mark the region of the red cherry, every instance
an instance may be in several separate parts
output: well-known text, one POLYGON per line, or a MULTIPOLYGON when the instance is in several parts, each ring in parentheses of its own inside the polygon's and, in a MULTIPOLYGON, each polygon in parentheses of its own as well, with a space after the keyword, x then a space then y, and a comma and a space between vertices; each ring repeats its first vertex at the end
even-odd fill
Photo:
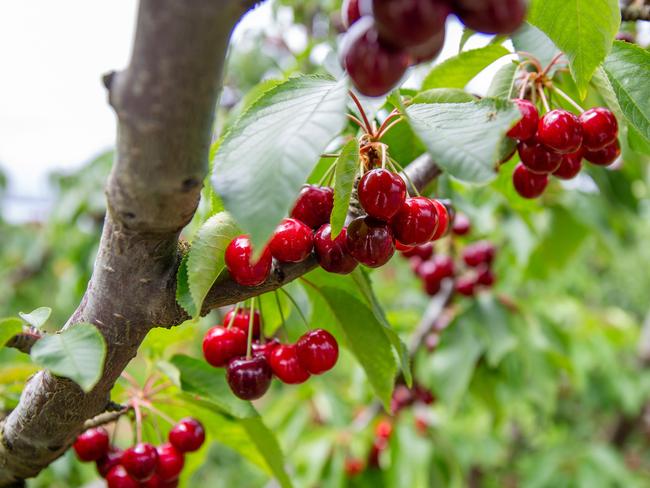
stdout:
POLYGON ((250 263, 254 253, 252 247, 249 237, 241 235, 232 240, 226 249, 225 256, 225 263, 233 279, 239 284, 245 286, 257 286, 264 282, 268 277, 271 269, 272 257, 270 250, 266 247, 259 259, 256 263, 250 263))
POLYGON ((150 443, 139 443, 123 452, 121 463, 129 475, 134 479, 140 481, 145 481, 153 475, 156 470, 158 463, 158 454, 155 448, 150 443))
POLYGON ((428 278, 423 280, 425 292, 430 296, 434 296, 440 292, 441 286, 441 282, 433 277, 428 278))
POLYGON ((283 382, 287 384, 299 384, 304 382, 309 378, 310 374, 301 364, 298 358, 296 344, 284 344, 275 347, 269 356, 269 364, 274 374, 283 382))
POLYGON ((382 96, 391 90, 401 79, 409 65, 409 57, 406 52, 386 45, 380 41, 378 32, 371 17, 361 17, 350 29, 345 35, 341 51, 343 64, 357 89, 364 95, 372 97, 382 96))
POLYGON ((418 256, 412 256, 409 260, 409 266, 410 268, 415 274, 419 276, 420 275, 419 270, 420 266, 427 261, 424 260, 418 256))
POLYGON ((436 209, 438 224, 436 230, 433 235, 431 239, 433 241, 437 240, 444 236, 448 232, 450 222, 449 215, 447 208, 443 203, 435 199, 431 199, 436 209))
POLYGON ((77 456, 83 462, 96 461, 105 456, 109 451, 109 436, 107 431, 103 427, 88 429, 77 437, 73 445, 75 451, 77 456))
POLYGON ((560 109, 555 109, 545 114, 540 120, 538 126, 537 141, 544 145, 548 148, 560 153, 573 153, 580 149, 583 140, 582 127, 579 119, 573 113, 560 109))
POLYGON ((588 110, 581 114, 579 118, 583 132, 583 146, 591 151, 595 151, 603 148, 611 144, 616 140, 618 133, 618 123, 616 118, 611 111, 603 107, 597 107, 588 110))
POLYGON ((615 140, 613 143, 597 151, 592 151, 585 149, 583 155, 586 160, 593 164, 600 166, 607 166, 611 164, 620 156, 621 152, 619 141, 615 140))
POLYGON ((222 326, 215 326, 208 330, 203 341, 203 353, 206 360, 209 364, 215 367, 224 367, 232 358, 246 354, 247 342, 247 333, 243 330, 238 328, 232 327, 228 329, 222 326))
POLYGON ((111 469, 119 464, 120 464, 123 452, 120 448, 111 447, 106 455, 96 461, 96 466, 98 472, 102 478, 106 478, 111 469))
POLYGON ((373 0, 372 11, 381 39, 394 46, 403 48, 420 45, 434 36, 439 32, 444 30, 446 18, 450 12, 449 6, 444 2, 432 0, 373 0))
POLYGON ((341 15, 343 23, 346 29, 348 28, 358 20, 361 18, 360 4, 360 0, 344 0, 342 6, 341 11, 341 15))
POLYGON ((469 233, 471 229, 471 223, 468 217, 464 214, 458 213, 453 221, 452 232, 456 235, 461 236, 465 235, 469 233))
POLYGON ((187 417, 180 420, 171 430, 168 437, 169 441, 176 449, 182 453, 197 451, 203 444, 205 440, 205 430, 201 422, 191 417, 187 417))
POLYGON ((410 256, 406 253, 409 253, 414 250, 416 246, 408 246, 403 244, 398 241, 395 242, 396 247, 396 251, 399 251, 404 257, 408 257, 410 256))
POLYGON ((298 359, 301 365, 310 373, 316 375, 321 374, 333 368, 337 361, 339 352, 337 340, 328 332, 322 329, 315 329, 306 333, 297 341, 296 346, 298 359))
POLYGON ((437 255, 433 258, 433 262, 436 267, 436 273, 441 279, 453 277, 455 273, 455 268, 453 259, 447 255, 437 255))
POLYGON ((524 165, 520 163, 515 168, 513 175, 513 185, 518 194, 524 198, 532 199, 540 196, 546 188, 548 184, 548 175, 534 173, 528 170, 524 165))
POLYGON ((523 23, 526 13, 526 3, 522 0, 453 0, 453 5, 454 11, 466 26, 476 31, 489 34, 510 34, 519 28, 523 23))
POLYGON ((496 281, 496 277, 490 267, 483 264, 477 271, 476 283, 488 287, 492 287, 496 281))
POLYGON ((394 414, 398 413, 400 410, 413 404, 415 399, 411 390, 403 384, 398 384, 395 388, 392 395, 391 402, 391 412, 394 414))
POLYGON ((467 266, 476 267, 482 264, 491 264, 496 253, 494 245, 486 241, 479 241, 465 247, 463 251, 463 259, 467 266))
POLYGON ((377 221, 369 217, 359 217, 350 223, 347 230, 347 248, 354 259, 363 264, 369 267, 375 268, 383 265, 388 262, 394 253, 395 249, 395 243, 392 230, 389 225, 383 222, 377 221))
POLYGON ((227 380, 231 389, 236 396, 244 400, 254 400, 263 396, 270 387, 272 379, 272 372, 265 355, 258 355, 249 359, 244 357, 236 358, 230 361, 227 368, 227 380))
POLYGON ((182 470, 184 465, 184 457, 183 453, 177 450, 174 446, 169 443, 165 443, 158 447, 157 446, 158 460, 158 465, 156 471, 157 476, 162 480, 169 480, 176 479, 182 470))
POLYGON ((445 39, 445 29, 441 29, 429 39, 423 43, 406 48, 409 58, 411 66, 422 63, 431 61, 435 59, 441 51, 444 45, 445 39))
POLYGON ((432 200, 425 197, 417 197, 413 198, 407 198, 400 210, 392 220, 392 226, 395 238, 404 244, 411 245, 422 244, 429 241, 435 235, 438 224, 438 216, 436 207, 432 200))
POLYGON ((519 142, 517 146, 518 151, 521 161, 530 172, 541 174, 546 174, 551 173, 557 169, 560 165, 562 160, 562 154, 548 148, 534 139, 530 139, 532 140, 519 142))
MULTIPOLYGON (((226 327, 232 322, 232 327, 243 330, 247 336, 250 320, 250 309, 243 309, 241 308, 237 309, 237 313, 233 319, 236 308, 233 308, 226 313, 223 323, 226 327)), ((259 310, 255 310, 253 320, 253 337, 258 338, 260 334, 261 320, 259 310)))
POLYGON ((164 480, 159 477, 156 473, 150 479, 145 482, 139 484, 141 488, 177 488, 179 485, 179 479, 177 478, 164 480))
POLYGON ((389 221, 400 209, 406 198, 406 185, 400 176, 385 169, 378 168, 369 171, 364 174, 359 182, 358 189, 358 196, 360 204, 369 216, 382 221, 389 221))
POLYGON ((464 296, 473 296, 475 292, 475 283, 474 279, 468 276, 459 277, 456 281, 455 286, 456 292, 464 296))
POLYGON ((575 177, 580 171, 582 167, 583 149, 581 149, 576 152, 562 155, 562 159, 559 167, 553 173, 553 175, 560 179, 569 180, 575 177))
POLYGON ((295 203, 290 215, 291 217, 304 223, 313 229, 317 229, 324 224, 329 223, 331 214, 333 207, 333 198, 334 194, 332 189, 328 187, 322 187, 311 185, 305 185, 302 189, 295 203))
POLYGON ((346 458, 344 465, 344 469, 347 477, 354 477, 358 475, 363 472, 364 468, 364 462, 357 458, 346 458))
POLYGON ((375 428, 375 436, 384 439, 389 439, 392 433, 393 427, 391 422, 385 419, 381 419, 378 423, 375 428))
POLYGON ((313 245, 312 229, 299 220, 289 218, 284 220, 276 229, 269 244, 270 251, 273 257, 282 262, 291 262, 296 263, 305 260, 311 252, 313 245))
POLYGON ((272 350, 280 344, 279 340, 277 338, 273 338, 266 341, 265 343, 255 342, 252 343, 252 354, 255 356, 264 356, 268 361, 268 356, 272 350))
POLYGON ((345 227, 338 236, 333 240, 331 238, 331 228, 330 224, 325 224, 314 234, 314 247, 317 260, 321 267, 330 273, 349 274, 356 268, 358 264, 349 252, 347 244, 347 230, 345 227))
POLYGON ((412 246, 410 250, 402 252, 402 255, 406 257, 411 257, 415 256, 419 257, 424 260, 430 259, 434 252, 433 245, 429 242, 420 245, 412 246))
POLYGON ((539 115, 536 106, 531 101, 524 99, 514 99, 513 101, 517 106, 522 115, 522 117, 520 121, 508 131, 507 136, 520 141, 525 141, 534 137, 537 132, 539 121, 539 115))
POLYGON ((140 483, 129 475, 125 468, 121 465, 115 465, 109 472, 106 477, 107 484, 108 488, 140 488, 140 483))

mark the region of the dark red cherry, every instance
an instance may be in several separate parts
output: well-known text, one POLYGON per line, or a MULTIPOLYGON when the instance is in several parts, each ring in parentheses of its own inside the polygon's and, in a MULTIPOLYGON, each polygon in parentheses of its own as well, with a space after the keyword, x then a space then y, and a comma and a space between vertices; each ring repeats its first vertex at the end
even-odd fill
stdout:
POLYGON ((366 172, 359 181, 358 190, 358 196, 360 204, 369 216, 382 221, 389 221, 400 209, 406 198, 406 185, 400 176, 385 169, 377 168, 366 172))
POLYGON ((537 132, 539 121, 539 115, 536 106, 531 101, 524 99, 514 99, 513 101, 517 106, 522 116, 520 121, 508 131, 507 136, 520 141, 525 141, 534 137, 537 132))
POLYGON ((130 448, 125 450, 122 456, 121 463, 132 478, 139 481, 145 481, 151 477, 156 470, 158 463, 158 454, 155 448, 150 444, 141 442, 130 448))
POLYGON ((313 247, 313 242, 312 229, 302 222, 296 219, 287 218, 277 227, 273 235, 269 244, 269 248, 273 257, 282 262, 291 262, 296 263, 305 260, 310 254, 313 247))
POLYGON ((413 245, 422 244, 429 241, 435 235, 438 224, 438 215, 436 206, 431 199, 424 197, 416 197, 412 198, 407 198, 401 209, 392 220, 392 226, 395 238, 405 245, 413 245))
POLYGON ((267 339, 267 341, 263 343, 257 342, 252 342, 252 353, 255 357, 260 355, 263 356, 268 360, 268 356, 272 350, 280 344, 279 340, 276 338, 270 338, 272 339, 267 339))
POLYGON ((333 190, 328 187, 322 187, 311 185, 305 185, 302 189, 295 203, 290 215, 291 217, 300 221, 313 229, 317 229, 322 225, 329 223, 331 214, 333 207, 333 190))
POLYGON ((408 246, 403 244, 398 241, 395 242, 396 247, 396 251, 400 252, 405 257, 409 257, 409 253, 417 246, 408 246))
POLYGON ((167 487, 163 485, 163 481, 161 479, 158 475, 159 474, 154 474, 153 476, 146 481, 140 483, 140 487, 143 488, 165 488, 167 487))
POLYGON ((476 283, 488 287, 492 287, 496 280, 494 273, 488 265, 481 265, 477 270, 476 283))
MULTIPOLYGON (((224 318, 224 326, 228 327, 232 319, 232 327, 234 327, 243 330, 247 335, 250 321, 250 309, 246 308, 241 308, 237 309, 237 313, 235 316, 235 308, 233 308, 227 312, 224 318)), ((253 337, 258 338, 260 334, 260 326, 261 322, 259 310, 255 310, 253 318, 253 337)))
POLYGON ((430 259, 434 252, 433 246, 431 242, 427 242, 420 245, 411 246, 410 250, 402 252, 403 256, 407 257, 411 257, 416 256, 424 260, 430 259))
POLYGON ((330 224, 325 224, 314 234, 314 247, 317 260, 321 267, 327 271, 332 273, 343 274, 349 274, 356 268, 358 263, 349 252, 347 242, 347 230, 345 227, 338 236, 333 240, 331 238, 331 228, 330 224))
POLYGON ((251 261, 253 257, 253 250, 249 237, 241 235, 233 239, 226 249, 225 256, 225 263, 233 279, 242 286, 256 286, 264 282, 268 277, 270 273, 272 262, 272 256, 268 247, 264 249, 262 254, 257 262, 253 263, 251 261))
POLYGON ((441 279, 452 277, 454 276, 455 272, 454 260, 450 256, 446 255, 437 255, 433 258, 433 262, 436 268, 436 275, 441 279))
POLYGON ((486 241, 479 241, 469 245, 464 248, 462 253, 464 262, 471 267, 476 267, 483 264, 491 264, 496 253, 494 245, 486 241))
POLYGON ((530 199, 539 197, 545 190, 548 184, 548 175, 542 174, 537 174, 530 171, 521 163, 515 167, 513 174, 513 185, 518 194, 524 198, 530 199))
POLYGON ((390 91, 401 79, 409 65, 409 56, 405 51, 387 45, 380 41, 378 32, 371 17, 361 17, 344 36, 342 51, 342 58, 343 64, 358 91, 364 95, 372 97, 382 96, 390 91))
POLYGON ((463 236, 469 233, 471 229, 471 223, 468 217, 464 214, 458 213, 453 221, 452 230, 453 234, 460 236, 463 236))
POLYGON ((106 478, 111 469, 120 463, 123 452, 120 448, 111 447, 106 455, 96 461, 97 470, 101 477, 106 478))
POLYGON ((296 344, 284 344, 275 347, 269 356, 269 364, 274 374, 283 382, 287 384, 299 384, 304 382, 309 378, 310 374, 302 365, 298 358, 296 344))
POLYGON ((576 152, 562 155, 562 159, 559 167, 553 173, 554 176, 561 179, 568 180, 574 178, 580 171, 582 167, 583 149, 581 149, 576 152))
POLYGON ((254 400, 263 396, 268 390, 271 384, 272 378, 272 372, 265 355, 258 355, 251 358, 240 357, 230 361, 227 368, 227 380, 231 389, 236 396, 244 400, 254 400))
POLYGON ((168 437, 169 442, 179 451, 182 453, 197 451, 203 444, 205 440, 205 430, 201 422, 191 417, 187 417, 180 420, 171 430, 168 437))
POLYGON ((431 199, 436 209, 438 225, 431 239, 433 241, 438 240, 446 234, 449 229, 449 222, 450 224, 449 214, 447 208, 443 203, 435 199, 431 199))
POLYGON ((362 264, 374 268, 379 267, 388 262, 394 253, 395 249, 395 242, 392 231, 389 225, 383 222, 377 221, 369 217, 359 217, 351 222, 347 229, 347 247, 352 257, 362 264))
POLYGON ((77 437, 73 445, 73 447, 77 456, 83 462, 96 461, 105 456, 109 451, 109 436, 107 431, 101 427, 88 429, 77 437))
POLYGON ((585 149, 583 155, 586 160, 593 164, 601 166, 607 166, 613 163, 620 156, 621 152, 619 141, 615 140, 613 143, 597 151, 592 151, 585 149))
POLYGON ((106 480, 108 488, 140 488, 140 483, 132 477, 129 474, 123 466, 118 464, 112 468, 106 476, 106 480))
POLYGON ((170 443, 165 443, 158 447, 157 446, 158 460, 158 465, 156 471, 157 476, 162 480, 169 480, 176 479, 182 471, 184 464, 184 457, 183 453, 179 451, 170 443))
POLYGON ((538 142, 560 153, 573 153, 580 149, 582 144, 583 136, 582 126, 579 119, 573 113, 560 109, 556 109, 547 113, 540 119, 536 138, 538 142))
POLYGON ((428 40, 444 29, 446 19, 451 10, 447 3, 435 0, 372 0, 372 11, 381 39, 394 46, 404 48, 420 45, 428 40))
POLYGON ((358 20, 361 18, 360 4, 360 0, 344 0, 341 9, 341 15, 344 27, 347 29, 358 20))
POLYGON ((529 171, 540 174, 546 174, 551 173, 557 169, 560 165, 562 160, 562 154, 548 148, 534 139, 530 139, 532 140, 519 142, 517 146, 521 161, 529 171))
POLYGON ((454 12, 466 26, 476 31, 489 34, 510 34, 519 28, 523 23, 526 13, 526 3, 522 0, 453 0, 453 8, 454 12))
POLYGON ((464 296, 473 296, 475 292, 475 281, 472 277, 468 276, 462 276, 456 279, 455 288, 456 292, 464 296))
POLYGON ((355 477, 362 473, 364 469, 364 465, 363 461, 357 458, 352 458, 350 457, 345 459, 344 468, 345 473, 347 477, 355 477))
POLYGON ((410 63, 411 66, 422 63, 434 60, 442 50, 445 40, 445 29, 441 29, 429 39, 423 43, 406 48, 406 51, 409 57, 410 63))
POLYGON ((247 342, 247 333, 243 330, 238 328, 232 327, 228 329, 222 326, 215 326, 208 330, 204 338, 202 347, 204 356, 207 362, 214 367, 224 367, 232 358, 246 354, 247 342))
POLYGON ((441 282, 433 277, 429 277, 423 280, 424 288, 427 295, 431 296, 435 296, 440 291, 441 287, 441 282))
POLYGON ((322 329, 315 329, 308 332, 301 337, 296 344, 297 354, 301 365, 310 373, 316 375, 321 374, 333 368, 337 361, 339 352, 337 340, 328 332, 322 329))
POLYGON ((603 148, 611 144, 617 139, 618 133, 618 123, 616 118, 611 111, 603 107, 597 107, 588 110, 581 114, 579 119, 582 126, 583 136, 583 146, 590 151, 595 151, 603 148))

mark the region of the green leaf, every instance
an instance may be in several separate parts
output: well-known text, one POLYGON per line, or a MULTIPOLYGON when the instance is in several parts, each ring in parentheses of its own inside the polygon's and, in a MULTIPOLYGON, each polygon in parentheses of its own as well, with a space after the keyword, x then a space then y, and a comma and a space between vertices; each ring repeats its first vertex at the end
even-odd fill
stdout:
POLYGON ((571 71, 581 96, 585 97, 589 81, 597 67, 601 64, 609 52, 620 25, 620 9, 618 0, 535 0, 530 7, 528 20, 547 34, 550 38, 568 57, 570 64, 571 71))
POLYGON ((52 313, 52 309, 48 307, 40 307, 28 313, 19 312, 19 316, 28 324, 36 328, 41 328, 46 322, 52 313))
POLYGON ((424 80, 422 86, 422 90, 426 90, 434 88, 463 88, 479 73, 495 61, 510 53, 507 49, 499 45, 489 45, 484 47, 462 52, 458 55, 443 62, 433 67, 424 80))
POLYGON ((497 72, 493 78, 487 93, 487 97, 510 99, 513 95, 513 91, 518 69, 518 65, 514 63, 510 63, 501 67, 497 72))
POLYGON ((342 148, 340 156, 336 162, 335 172, 334 201, 333 210, 331 216, 331 232, 332 238, 336 238, 340 233, 344 226, 350 203, 354 182, 359 166, 359 148, 357 139, 353 138, 342 148))
POLYGON ((47 369, 56 375, 66 377, 74 381, 86 392, 90 391, 101 377, 106 353, 106 346, 104 338, 93 324, 80 323, 72 326, 58 333, 46 336, 38 340, 31 349, 31 357, 34 362, 47 369))
POLYGON ((12 317, 0 319, 0 347, 5 345, 7 341, 16 335, 21 333, 23 328, 23 323, 19 318, 12 317))
POLYGON ((187 264, 188 258, 188 254, 185 254, 182 259, 177 272, 176 289, 176 299, 180 306, 184 309, 186 313, 192 317, 196 317, 198 313, 196 305, 193 300, 190 291, 187 264))
POLYGON ((262 455, 265 461, 283 488, 292 488, 292 483, 284 468, 284 456, 277 439, 273 432, 262 422, 261 418, 248 418, 240 421, 249 436, 250 440, 256 445, 257 449, 262 455))
POLYGON ((197 316, 200 312, 206 295, 225 266, 224 256, 226 248, 232 239, 239 235, 239 229, 231 217, 227 212, 222 212, 211 217, 201 226, 192 242, 188 255, 187 262, 188 283, 191 296, 196 308, 197 316))
POLYGON ((212 181, 226 208, 245 232, 250 235, 253 245, 259 249, 264 245, 276 226, 289 211, 302 186, 327 145, 344 127, 346 118, 347 80, 336 81, 309 75, 290 79, 264 93, 235 123, 225 136, 215 155, 212 181))
POLYGON ((604 68, 622 111, 628 121, 646 140, 650 141, 650 86, 649 79, 650 53, 636 45, 620 41, 616 41, 611 53, 605 61, 604 68))
POLYGON ((515 32, 511 37, 512 42, 515 50, 532 54, 538 59, 543 66, 547 66, 560 51, 547 35, 536 27, 524 22, 522 27, 515 32))
POLYGON ((520 119, 521 115, 511 102, 488 98, 475 102, 466 103, 430 104, 413 104, 407 110, 408 120, 416 134, 421 138, 434 161, 453 176, 461 180, 472 182, 487 182, 495 177, 501 142, 509 128, 520 119))
POLYGON ((419 93, 412 99, 412 103, 458 103, 474 101, 475 99, 472 95, 459 88, 433 88, 419 93))

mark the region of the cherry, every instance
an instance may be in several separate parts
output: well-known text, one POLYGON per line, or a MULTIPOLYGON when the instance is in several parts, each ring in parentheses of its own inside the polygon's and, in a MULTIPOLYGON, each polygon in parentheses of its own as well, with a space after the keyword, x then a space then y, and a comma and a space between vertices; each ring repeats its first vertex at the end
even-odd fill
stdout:
POLYGON ((521 163, 515 167, 513 174, 513 185, 518 194, 524 198, 532 199, 540 196, 546 188, 548 184, 548 175, 537 174, 530 171, 521 163))
POLYGON ((275 338, 266 341, 265 343, 255 342, 252 343, 252 354, 255 356, 264 356, 268 361, 268 356, 272 350, 280 344, 279 340, 275 338))
POLYGON ((531 101, 524 99, 513 99, 512 101, 516 104, 522 116, 522 118, 507 132, 507 136, 515 140, 524 141, 528 140, 534 137, 537 132, 539 121, 539 115, 536 106, 531 101))
POLYGON ((493 245, 486 241, 479 241, 466 247, 463 251, 463 259, 467 266, 476 267, 482 264, 491 264, 494 258, 496 251, 493 245))
POLYGON ((560 166, 563 156, 559 153, 546 147, 535 139, 530 139, 532 140, 519 142, 517 146, 518 151, 521 161, 530 172, 541 174, 547 174, 553 172, 560 166))
POLYGON ((298 358, 297 349, 295 344, 282 344, 273 349, 269 356, 269 363, 274 374, 283 382, 287 384, 299 384, 305 382, 310 376, 309 372, 303 367, 298 358))
POLYGON ((526 12, 526 3, 522 0, 453 0, 454 11, 466 26, 476 31, 488 34, 509 34, 515 31, 521 26, 524 20, 526 12))
POLYGON ((406 198, 406 185, 400 176, 385 169, 378 168, 366 172, 359 181, 358 190, 358 196, 360 204, 370 217, 383 221, 389 221, 400 209, 406 198))
POLYGON ((184 457, 183 453, 179 451, 170 443, 165 443, 158 447, 157 446, 158 464, 156 471, 156 475, 162 480, 172 480, 177 478, 182 470, 184 465, 184 457))
POLYGON ((469 233, 471 229, 471 223, 469 219, 466 215, 458 213, 453 221, 452 230, 453 234, 460 236, 463 236, 469 233))
POLYGON ((554 176, 561 179, 568 180, 574 178, 580 171, 582 167, 583 150, 582 148, 576 152, 562 155, 562 159, 560 165, 553 173, 554 176))
POLYGON ((493 272, 488 265, 482 265, 477 271, 476 283, 484 286, 489 287, 493 286, 496 280, 495 276, 493 272))
MULTIPOLYGON (((227 326, 232 322, 232 327, 243 330, 247 336, 250 320, 250 309, 245 309, 239 308, 233 320, 236 308, 233 308, 227 312, 224 318, 224 325, 227 326)), ((253 337, 258 338, 260 334, 261 320, 259 310, 255 310, 253 320, 253 337)))
POLYGON ((446 19, 451 10, 445 2, 434 0, 372 0, 372 11, 381 39, 394 46, 403 48, 416 46, 426 42, 440 31, 444 30, 446 19))
POLYGON ((323 329, 315 329, 308 332, 301 337, 296 344, 297 354, 300 364, 310 373, 316 375, 321 374, 333 368, 337 361, 339 352, 337 340, 327 331, 323 329))
POLYGON ((429 241, 427 243, 415 246, 411 246, 410 250, 402 252, 402 255, 406 257, 411 257, 415 256, 419 257, 424 260, 430 259, 434 252, 433 246, 429 241))
POLYGON ((202 344, 204 357, 209 364, 215 367, 224 367, 232 358, 246 354, 247 342, 247 333, 243 330, 238 328, 232 327, 228 329, 222 326, 215 326, 208 330, 205 336, 202 344))
POLYGON ((601 166, 607 166, 611 164, 620 156, 621 152, 619 141, 615 140, 613 143, 597 151, 593 151, 586 149, 584 151, 584 158, 593 164, 601 166))
POLYGON ((436 58, 443 48, 445 40, 445 30, 441 29, 429 39, 423 43, 415 46, 408 47, 406 50, 409 56, 411 66, 430 61, 436 58))
POLYGON ((434 403, 435 398, 431 391, 425 387, 419 384, 414 385, 413 393, 417 401, 426 405, 430 405, 434 403))
POLYGON ((407 198, 400 210, 392 220, 392 226, 395 238, 404 244, 411 245, 422 244, 431 240, 436 232, 438 224, 438 216, 437 209, 433 201, 425 197, 416 197, 412 198, 407 198))
POLYGON ((475 280, 468 276, 462 276, 457 279, 455 284, 455 288, 456 292, 462 295, 467 296, 473 296, 475 292, 475 280))
POLYGON ((106 455, 96 461, 97 470, 101 477, 106 478, 111 469, 117 465, 120 464, 123 451, 117 448, 111 447, 106 455))
POLYGON ((433 258, 433 262, 436 268, 436 275, 441 279, 453 277, 455 273, 455 268, 453 259, 447 255, 437 255, 433 258))
POLYGON ((233 279, 239 284, 245 286, 257 286, 264 282, 268 277, 271 269, 272 261, 272 256, 269 248, 265 248, 257 263, 250 263, 254 253, 252 247, 249 237, 241 235, 232 240, 226 249, 225 256, 225 263, 233 279))
POLYGON ((73 445, 75 451, 77 456, 83 462, 96 461, 105 456, 109 451, 109 436, 107 431, 101 427, 88 429, 77 437, 73 445))
POLYGON ((435 296, 440 291, 441 287, 441 282, 434 277, 427 277, 424 281, 424 288, 427 295, 431 296, 435 296))
POLYGON ((537 140, 541 143, 549 148, 561 153, 572 153, 580 149, 583 139, 582 126, 579 119, 573 113, 560 109, 555 109, 545 114, 540 120, 538 125, 537 140))
POLYGON ((583 132, 583 146, 589 150, 595 151, 603 148, 611 144, 616 140, 618 133, 618 123, 616 118, 611 111, 603 107, 597 107, 588 110, 581 114, 579 118, 583 132))
POLYGON ((251 358, 242 357, 231 360, 228 365, 227 370, 227 380, 231 389, 236 396, 244 400, 254 400, 263 396, 270 387, 272 379, 272 372, 265 355, 259 355, 251 358))
POLYGON ((364 469, 363 461, 357 458, 346 458, 344 465, 345 474, 349 477, 354 477, 362 473, 364 469))
POLYGON ((368 17, 361 17, 350 29, 345 35, 342 50, 342 58, 344 66, 358 90, 364 95, 372 97, 382 96, 400 81, 409 65, 409 55, 401 49, 396 49, 381 42, 372 18, 368 17))
POLYGON ((156 474, 154 474, 150 479, 145 482, 140 483, 140 488, 177 488, 179 485, 179 478, 169 479, 165 480, 156 474))
POLYGON ((411 390, 403 384, 398 384, 395 388, 392 395, 391 402, 391 411, 395 414, 404 408, 412 404, 415 399, 411 390))
POLYGON ((375 268, 383 265, 390 260, 395 250, 395 243, 392 230, 386 223, 375 220, 369 217, 359 217, 351 222, 347 229, 347 247, 351 255, 359 262, 369 267, 375 268))
POLYGON ((408 254, 409 253, 414 250, 416 246, 411 246, 405 245, 403 244, 398 241, 395 242, 396 250, 397 251, 399 251, 405 257, 409 257, 408 254))
POLYGON ((375 435, 380 438, 389 439, 392 433, 393 429, 392 423, 389 421, 384 419, 379 421, 375 428, 375 435))
POLYGON ((450 219, 449 214, 447 208, 443 203, 435 199, 431 199, 436 209, 438 224, 436 230, 430 240, 434 241, 439 239, 446 234, 449 228, 450 219))
POLYGON ((311 252, 313 245, 312 229, 297 219, 287 218, 277 227, 270 241, 269 246, 272 256, 282 262, 291 262, 296 263, 305 260, 311 252))
POLYGON ((106 479, 108 488, 140 488, 140 483, 132 477, 129 474, 123 466, 118 464, 111 469, 106 476, 106 479))
POLYGON ((314 234, 314 247, 317 260, 321 267, 327 271, 332 273, 343 274, 349 274, 356 268, 358 264, 349 252, 347 242, 347 230, 345 227, 338 236, 333 240, 331 238, 331 228, 330 224, 325 224, 314 234))
POLYGON ((421 265, 427 261, 424 260, 418 256, 412 256, 409 260, 409 266, 412 271, 417 275, 420 276, 419 269, 421 265))
POLYGON ((145 481, 151 477, 156 470, 158 463, 158 454, 155 448, 150 444, 141 442, 130 448, 125 450, 122 456, 121 464, 132 478, 139 481, 145 481))
POLYGON ((297 219, 313 229, 317 229, 324 224, 329 223, 331 214, 333 207, 333 198, 334 194, 332 189, 328 187, 322 187, 311 185, 307 185, 302 188, 291 212, 290 217, 297 219))
POLYGON ((360 0, 344 0, 342 5, 341 14, 343 24, 347 29, 358 20, 361 18, 360 4, 360 0))
POLYGON ((203 444, 205 440, 205 430, 201 422, 191 417, 187 417, 180 420, 170 431, 168 437, 169 441, 176 449, 182 453, 197 451, 203 444))

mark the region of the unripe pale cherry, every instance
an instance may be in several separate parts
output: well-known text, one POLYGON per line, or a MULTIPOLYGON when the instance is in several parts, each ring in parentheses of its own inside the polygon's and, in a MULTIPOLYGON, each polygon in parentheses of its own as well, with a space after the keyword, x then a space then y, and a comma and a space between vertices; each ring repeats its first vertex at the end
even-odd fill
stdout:
POLYGON ((548 184, 548 175, 544 174, 537 174, 530 171, 521 163, 515 167, 513 174, 513 185, 518 194, 524 198, 530 199, 539 197, 545 190, 548 184))
POLYGON ((256 286, 264 282, 268 277, 270 273, 272 262, 272 256, 270 251, 267 246, 263 251, 257 262, 252 262, 253 258, 253 249, 250 240, 247 236, 241 235, 232 240, 226 249, 225 256, 225 264, 233 279, 239 284, 243 286, 256 286))
POLYGON ((305 260, 309 255, 313 247, 313 242, 312 229, 299 220, 291 218, 285 218, 276 229, 269 243, 269 248, 273 257, 279 261, 296 263, 305 260))

